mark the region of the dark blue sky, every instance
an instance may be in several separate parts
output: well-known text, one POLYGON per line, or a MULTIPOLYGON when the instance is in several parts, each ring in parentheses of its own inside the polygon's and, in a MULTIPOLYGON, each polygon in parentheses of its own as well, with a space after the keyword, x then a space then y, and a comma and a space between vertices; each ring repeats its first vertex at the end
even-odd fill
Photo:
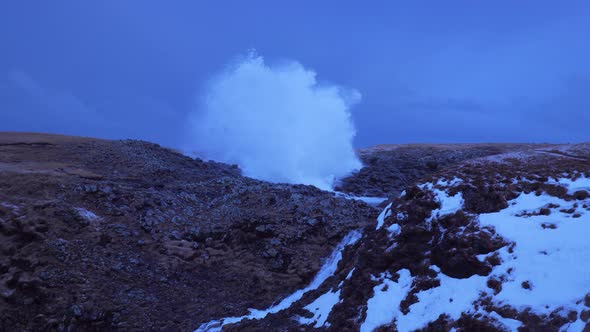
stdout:
POLYGON ((115 0, 87 1, 23 1, 2 1, 0 10, 0 130, 42 131, 115 138, 141 138, 172 146, 181 145, 181 128, 203 85, 231 59, 253 47, 268 60, 293 59, 316 71, 320 80, 358 89, 364 100, 352 110, 357 130, 356 146, 386 143, 430 142, 548 141, 561 142, 590 140, 590 5, 587 1, 352 1, 180 1, 115 0))

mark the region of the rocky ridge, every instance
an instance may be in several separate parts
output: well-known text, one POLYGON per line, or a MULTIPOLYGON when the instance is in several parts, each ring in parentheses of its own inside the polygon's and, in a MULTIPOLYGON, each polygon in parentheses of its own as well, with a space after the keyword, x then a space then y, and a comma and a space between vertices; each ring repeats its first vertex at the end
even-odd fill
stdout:
POLYGON ((358 150, 358 154, 363 164, 363 168, 348 177, 341 180, 335 189, 342 192, 358 196, 381 197, 387 197, 394 198, 407 187, 424 177, 465 161, 488 156, 498 155, 510 152, 543 151, 559 148, 559 145, 541 144, 437 144, 380 145, 358 150))
POLYGON ((150 143, 135 141, 111 141, 50 135, 2 133, 0 139, 0 326, 22 331, 55 330, 191 330, 201 322, 213 317, 242 314, 248 307, 271 304, 276 298, 289 294, 309 282, 333 248, 350 231, 363 227, 378 211, 361 202, 343 199, 310 186, 273 184, 242 177, 238 167, 192 159, 150 143))
POLYGON ((585 236, 590 230, 590 143, 510 152, 467 161, 432 174, 409 186, 384 209, 376 222, 366 227, 361 238, 345 249, 334 273, 321 285, 285 310, 256 320, 245 320, 223 327, 229 331, 249 330, 408 331, 590 331, 590 251, 585 236))

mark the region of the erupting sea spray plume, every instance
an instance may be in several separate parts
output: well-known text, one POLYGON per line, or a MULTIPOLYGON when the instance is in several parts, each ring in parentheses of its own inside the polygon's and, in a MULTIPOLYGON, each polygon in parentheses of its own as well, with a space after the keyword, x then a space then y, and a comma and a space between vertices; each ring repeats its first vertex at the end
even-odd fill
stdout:
POLYGON ((361 167, 352 145, 355 129, 351 119, 350 107, 360 100, 360 92, 335 86, 318 84, 315 72, 293 61, 274 66, 267 65, 262 57, 252 52, 234 63, 209 83, 196 110, 189 115, 190 139, 189 149, 198 153, 200 157, 238 164, 246 176, 276 182, 311 184, 323 189, 331 189, 335 179, 342 177, 361 167))

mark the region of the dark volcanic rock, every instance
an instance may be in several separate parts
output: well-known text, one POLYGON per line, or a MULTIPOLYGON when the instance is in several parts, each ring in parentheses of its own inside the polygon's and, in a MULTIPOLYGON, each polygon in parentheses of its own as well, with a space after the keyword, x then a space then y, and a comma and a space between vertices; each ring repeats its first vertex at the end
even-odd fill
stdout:
POLYGON ((464 206, 466 211, 474 213, 487 213, 500 211, 508 206, 507 202, 503 194, 494 190, 494 189, 483 187, 485 188, 468 187, 463 192, 463 196, 465 201, 464 206))
POLYGON ((323 260, 348 231, 362 227, 375 218, 376 211, 363 203, 339 198, 310 186, 271 184, 243 177, 235 166, 192 159, 154 144, 137 141, 111 141, 43 135, 0 134, 0 306, 0 326, 9 330, 192 330, 202 322, 217 317, 244 314, 249 307, 264 307, 309 282, 323 260))
POLYGON ((541 145, 511 144, 472 144, 438 145, 418 144, 414 145, 381 145, 370 148, 359 150, 359 156, 364 166, 361 170, 342 180, 336 189, 343 192, 360 196, 383 197, 395 197, 404 189, 423 177, 468 160, 504 153, 510 151, 524 151, 543 146, 541 145))

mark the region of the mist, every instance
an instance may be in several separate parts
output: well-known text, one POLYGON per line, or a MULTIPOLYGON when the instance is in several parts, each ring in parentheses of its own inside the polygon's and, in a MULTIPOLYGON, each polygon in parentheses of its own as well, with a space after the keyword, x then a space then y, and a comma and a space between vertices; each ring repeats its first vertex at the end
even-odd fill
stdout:
POLYGON ((189 114, 188 142, 185 149, 203 158, 238 164, 246 176, 273 182, 310 184, 325 190, 331 189, 334 181, 361 167, 352 145, 355 133, 350 111, 352 106, 360 101, 361 96, 358 91, 331 84, 319 84, 314 71, 295 61, 286 61, 268 66, 262 56, 251 52, 230 63, 222 72, 211 79, 200 96, 195 110, 189 114))

